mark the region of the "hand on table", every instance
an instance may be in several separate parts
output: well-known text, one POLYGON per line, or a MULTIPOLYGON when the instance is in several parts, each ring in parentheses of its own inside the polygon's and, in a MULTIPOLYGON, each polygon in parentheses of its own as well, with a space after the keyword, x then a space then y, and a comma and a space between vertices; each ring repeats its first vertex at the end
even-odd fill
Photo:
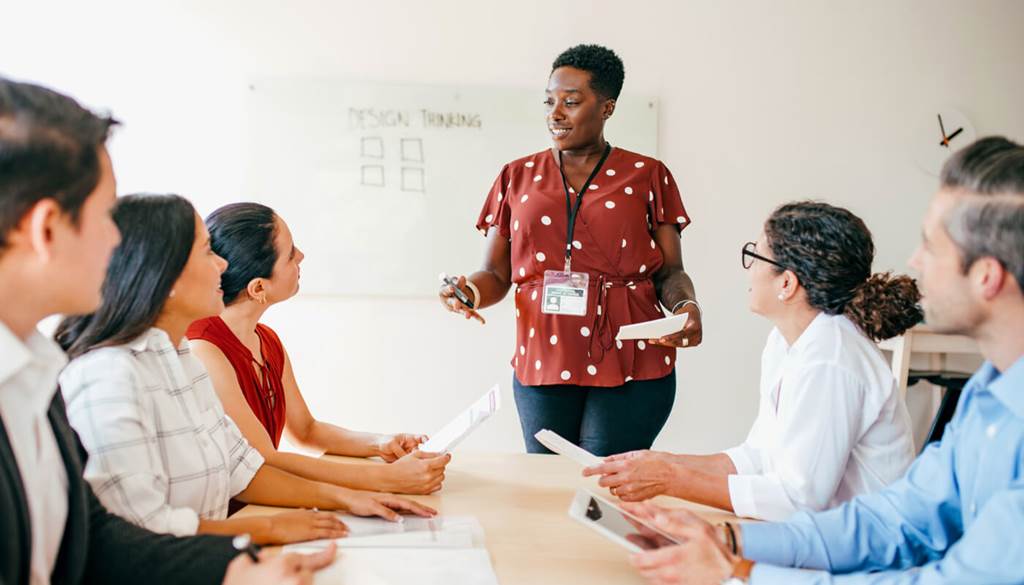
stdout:
POLYGON ((383 487, 386 491, 407 494, 425 495, 433 493, 441 489, 445 476, 446 465, 451 461, 451 454, 438 454, 415 450, 382 469, 385 474, 383 487))
POLYGON ((607 457, 602 464, 584 469, 583 476, 600 475, 599 485, 609 488, 612 494, 626 502, 642 501, 668 493, 677 476, 678 471, 673 454, 644 450, 624 453, 607 457))
POLYGON ((653 585, 718 585, 731 576, 740 558, 729 551, 716 528, 688 510, 663 508, 648 502, 641 504, 624 504, 622 508, 678 540, 681 544, 669 546, 632 555, 630 562, 653 585))
POLYGON ((312 585, 314 573, 328 566, 334 561, 337 546, 332 542, 327 548, 314 554, 305 554, 291 553, 272 556, 262 551, 259 556, 261 562, 255 563, 245 554, 240 554, 229 564, 222 585, 312 585))
POLYGON ((389 494, 344 489, 341 504, 343 509, 356 516, 378 516, 388 520, 396 522, 401 521, 401 513, 406 513, 424 517, 432 517, 437 514, 437 510, 406 498, 389 494))
POLYGON ((258 544, 286 544, 311 540, 341 538, 348 534, 348 528, 334 513, 303 510, 276 514, 267 517, 269 521, 269 527, 265 534, 254 534, 254 541, 258 544))

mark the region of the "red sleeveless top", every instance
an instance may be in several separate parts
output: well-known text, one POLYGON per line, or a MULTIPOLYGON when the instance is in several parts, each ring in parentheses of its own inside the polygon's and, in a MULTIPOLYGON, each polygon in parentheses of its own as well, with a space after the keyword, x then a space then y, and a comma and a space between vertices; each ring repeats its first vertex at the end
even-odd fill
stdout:
POLYGON ((277 334, 266 325, 258 324, 255 330, 260 340, 262 364, 256 361, 250 351, 234 334, 219 316, 196 320, 188 329, 186 335, 191 340, 201 340, 211 343, 220 349, 235 370, 237 381, 250 408, 265 428, 276 449, 279 445, 286 419, 286 407, 283 387, 284 353, 283 346, 277 334))

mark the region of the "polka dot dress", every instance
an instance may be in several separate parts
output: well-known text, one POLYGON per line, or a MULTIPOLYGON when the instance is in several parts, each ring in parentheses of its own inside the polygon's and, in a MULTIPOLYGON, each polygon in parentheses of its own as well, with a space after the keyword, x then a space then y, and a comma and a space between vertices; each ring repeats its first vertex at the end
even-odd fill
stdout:
POLYGON ((517 379, 524 385, 568 385, 610 387, 622 386, 626 381, 664 378, 674 367, 676 350, 632 341, 616 342, 614 338, 620 326, 658 318, 662 315, 651 278, 663 265, 662 253, 654 241, 654 233, 661 225, 671 225, 681 232, 690 222, 672 174, 660 161, 615 147, 584 197, 573 240, 573 270, 590 274, 587 316, 550 315, 542 313, 544 271, 564 269, 567 223, 564 192, 556 156, 549 149, 505 165, 487 197, 476 227, 484 233, 493 228, 510 241, 513 284, 522 294, 515 294, 517 337, 512 362, 517 379))

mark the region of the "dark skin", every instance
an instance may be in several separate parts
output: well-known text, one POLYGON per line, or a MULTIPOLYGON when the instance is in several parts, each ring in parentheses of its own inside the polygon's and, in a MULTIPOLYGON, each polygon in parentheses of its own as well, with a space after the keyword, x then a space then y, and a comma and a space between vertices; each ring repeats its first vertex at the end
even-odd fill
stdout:
MULTIPOLYGON (((570 186, 578 192, 600 159, 607 144, 603 134, 605 122, 614 114, 616 101, 592 90, 590 72, 566 66, 553 70, 546 91, 546 121, 552 136, 552 154, 557 161, 560 151, 566 178, 570 186)), ((664 259, 663 265, 652 277, 659 301, 669 309, 682 301, 696 299, 693 283, 683 267, 680 239, 677 229, 669 224, 658 227, 653 235, 664 259)), ((477 310, 499 303, 512 287, 511 242, 501 237, 493 227, 487 235, 487 249, 483 268, 467 277, 479 290, 481 297, 474 302, 477 310)), ((702 341, 701 314, 693 303, 678 308, 674 314, 689 314, 687 324, 679 333, 649 341, 654 344, 672 347, 694 347, 702 341)), ((450 286, 443 286, 439 293, 440 300, 447 310, 485 322, 481 314, 459 302, 450 286)), ((459 277, 458 287, 472 299, 474 295, 466 284, 466 277, 459 277)))

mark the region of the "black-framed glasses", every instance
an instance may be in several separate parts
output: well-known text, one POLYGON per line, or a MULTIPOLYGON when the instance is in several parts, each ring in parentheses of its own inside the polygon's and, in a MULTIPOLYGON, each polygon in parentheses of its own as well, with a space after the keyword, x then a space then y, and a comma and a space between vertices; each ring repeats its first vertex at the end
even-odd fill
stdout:
POLYGON ((759 254, 755 252, 756 248, 756 242, 748 242, 742 247, 741 257, 741 261, 744 269, 750 269, 755 259, 763 261, 785 270, 785 267, 781 264, 773 260, 759 254))

